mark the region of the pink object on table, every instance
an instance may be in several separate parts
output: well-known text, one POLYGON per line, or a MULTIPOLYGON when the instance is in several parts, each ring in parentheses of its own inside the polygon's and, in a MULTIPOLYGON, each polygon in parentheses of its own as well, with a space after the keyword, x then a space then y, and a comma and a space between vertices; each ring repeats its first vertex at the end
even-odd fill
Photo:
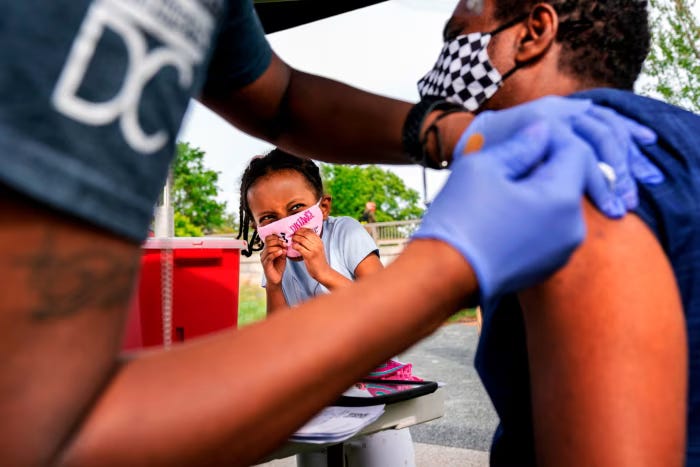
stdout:
POLYGON ((412 363, 403 363, 397 360, 392 359, 385 362, 381 365, 373 370, 367 377, 367 379, 388 380, 417 381, 423 381, 423 379, 413 375, 412 372, 412 363))

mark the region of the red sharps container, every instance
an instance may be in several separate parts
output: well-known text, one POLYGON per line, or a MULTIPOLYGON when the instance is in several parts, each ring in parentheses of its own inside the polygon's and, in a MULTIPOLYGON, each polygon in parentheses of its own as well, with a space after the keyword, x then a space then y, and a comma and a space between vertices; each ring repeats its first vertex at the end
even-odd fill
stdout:
POLYGON ((239 284, 240 250, 245 247, 245 242, 227 238, 204 237, 198 238, 175 237, 171 238, 150 238, 144 243, 139 282, 133 299, 123 347, 127 349, 168 345, 174 342, 180 342, 220 330, 235 328, 237 324, 239 284))

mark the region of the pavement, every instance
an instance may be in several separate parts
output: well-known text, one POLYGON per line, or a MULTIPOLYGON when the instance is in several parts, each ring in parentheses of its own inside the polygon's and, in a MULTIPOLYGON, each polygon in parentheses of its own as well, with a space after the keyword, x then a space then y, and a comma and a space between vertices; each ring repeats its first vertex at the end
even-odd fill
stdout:
MULTIPOLYGON (((434 334, 399 356, 402 361, 413 363, 413 373, 427 380, 444 382, 446 394, 445 415, 439 419, 410 428, 415 447, 416 467, 477 467, 488 466, 488 451, 492 435, 497 424, 497 416, 483 388, 473 367, 474 355, 478 338, 476 326, 458 323, 443 326, 434 334)), ((296 467, 295 457, 260 464, 266 467, 296 467)))

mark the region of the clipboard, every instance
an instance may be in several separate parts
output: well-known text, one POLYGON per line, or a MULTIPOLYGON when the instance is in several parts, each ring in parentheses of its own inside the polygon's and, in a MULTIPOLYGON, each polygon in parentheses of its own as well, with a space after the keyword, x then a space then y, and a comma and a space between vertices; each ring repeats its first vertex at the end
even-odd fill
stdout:
POLYGON ((438 387, 438 383, 434 381, 414 381, 392 380, 363 379, 340 396, 333 404, 337 406, 354 407, 385 404, 386 405, 395 403, 418 397, 435 392, 438 387))

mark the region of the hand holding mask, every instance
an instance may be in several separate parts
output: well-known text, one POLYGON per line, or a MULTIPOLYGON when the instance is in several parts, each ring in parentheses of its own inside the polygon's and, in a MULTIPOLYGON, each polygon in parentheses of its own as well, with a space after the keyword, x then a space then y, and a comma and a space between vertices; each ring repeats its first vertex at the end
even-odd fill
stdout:
POLYGON ((300 253, 293 249, 291 245, 291 239, 295 232, 302 228, 306 228, 314 231, 317 235, 321 236, 323 221, 323 214, 320 208, 320 201, 307 209, 299 212, 266 225, 257 227, 258 236, 263 240, 270 235, 277 235, 287 246, 287 257, 292 258, 297 258, 301 256, 300 253))

